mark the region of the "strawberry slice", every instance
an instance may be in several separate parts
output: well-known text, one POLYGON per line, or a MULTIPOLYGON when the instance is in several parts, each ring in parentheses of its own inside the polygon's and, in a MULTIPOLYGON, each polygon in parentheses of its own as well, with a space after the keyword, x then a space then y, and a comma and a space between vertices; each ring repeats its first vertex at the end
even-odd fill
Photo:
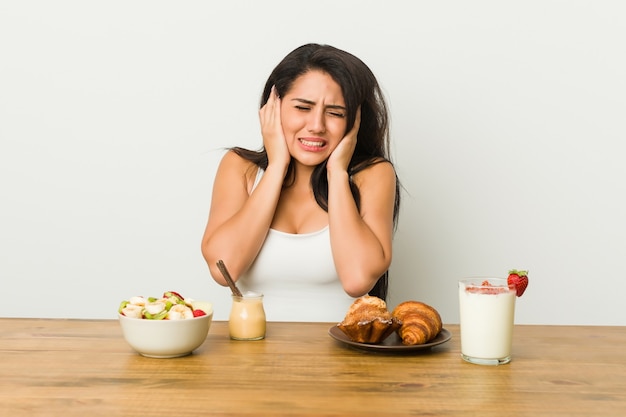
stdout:
POLYGON ((520 270, 510 270, 509 275, 507 279, 509 286, 515 288, 517 297, 521 297, 525 291, 528 285, 529 280, 528 279, 528 271, 520 270))
POLYGON ((175 296, 181 299, 184 299, 182 295, 181 296, 178 292, 172 291, 165 291, 163 297, 165 298, 172 297, 170 296, 175 296))
POLYGON ((184 301, 184 297, 178 293, 174 291, 167 291, 163 293, 163 298, 167 298, 169 299, 173 298, 175 299, 177 303, 181 303, 184 301))
POLYGON ((206 314, 203 310, 197 309, 195 310, 193 310, 193 316, 196 317, 205 316, 206 314))

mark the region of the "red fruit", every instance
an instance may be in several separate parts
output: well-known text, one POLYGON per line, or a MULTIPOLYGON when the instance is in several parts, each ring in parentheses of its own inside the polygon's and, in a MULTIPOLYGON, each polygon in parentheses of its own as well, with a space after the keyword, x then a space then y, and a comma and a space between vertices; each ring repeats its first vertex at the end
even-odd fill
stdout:
POLYGON ((515 288, 517 297, 521 297, 525 291, 528 285, 529 280, 528 279, 528 271, 519 270, 510 270, 509 275, 507 279, 509 286, 515 288))
POLYGON ((469 285, 471 286, 466 287, 466 292, 472 293, 485 294, 498 294, 506 292, 508 290, 504 287, 497 287, 492 285, 488 280, 484 280, 479 286, 475 286, 469 285))
POLYGON ((169 298, 173 296, 176 297, 182 301, 184 300, 184 297, 178 293, 174 291, 166 291, 163 295, 164 298, 169 298))
POLYGON ((197 309, 195 310, 193 310, 193 316, 196 317, 205 316, 206 314, 203 310, 197 309))

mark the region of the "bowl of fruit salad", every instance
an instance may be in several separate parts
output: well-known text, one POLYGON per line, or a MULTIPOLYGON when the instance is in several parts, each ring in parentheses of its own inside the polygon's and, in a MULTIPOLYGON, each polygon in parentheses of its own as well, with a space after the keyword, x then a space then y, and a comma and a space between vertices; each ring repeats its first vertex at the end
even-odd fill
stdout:
POLYGON ((171 358, 185 356, 190 354, 204 343, 208 334, 212 322, 213 312, 211 303, 185 298, 177 292, 167 291, 160 297, 150 297, 136 296, 121 302, 118 311, 119 320, 124 338, 133 349, 143 356, 155 358, 171 358))

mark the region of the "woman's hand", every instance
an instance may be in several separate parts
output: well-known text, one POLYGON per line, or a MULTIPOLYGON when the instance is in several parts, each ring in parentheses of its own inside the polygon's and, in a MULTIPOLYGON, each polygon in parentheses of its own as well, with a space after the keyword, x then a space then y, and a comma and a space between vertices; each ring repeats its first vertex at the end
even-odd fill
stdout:
POLYGON ((354 125, 351 130, 347 133, 329 157, 327 164, 327 171, 347 171, 348 167, 356 146, 358 131, 360 126, 361 116, 361 110, 359 106, 356 115, 354 125))
POLYGON ((281 106, 281 101, 277 94, 275 87, 272 87, 269 98, 264 106, 260 109, 259 114, 264 147, 267 153, 269 164, 280 164, 284 167, 288 166, 291 158, 282 127, 280 110, 281 106))

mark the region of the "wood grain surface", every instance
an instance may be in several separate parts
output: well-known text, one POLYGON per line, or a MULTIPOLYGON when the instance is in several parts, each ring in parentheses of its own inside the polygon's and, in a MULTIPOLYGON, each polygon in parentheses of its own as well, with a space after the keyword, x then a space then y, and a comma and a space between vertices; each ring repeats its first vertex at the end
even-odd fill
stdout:
POLYGON ((249 342, 229 340, 227 322, 214 322, 205 343, 190 356, 173 359, 153 359, 140 356, 127 345, 115 320, 0 319, 0 416, 82 416, 301 416, 564 416, 583 416, 622 417, 626 415, 626 327, 572 326, 515 326, 513 357, 511 364, 495 367, 467 364, 460 357, 459 327, 455 325, 443 326, 453 334, 451 340, 427 351, 407 354, 392 354, 360 351, 336 341, 327 334, 333 323, 268 323, 266 340, 249 342))

